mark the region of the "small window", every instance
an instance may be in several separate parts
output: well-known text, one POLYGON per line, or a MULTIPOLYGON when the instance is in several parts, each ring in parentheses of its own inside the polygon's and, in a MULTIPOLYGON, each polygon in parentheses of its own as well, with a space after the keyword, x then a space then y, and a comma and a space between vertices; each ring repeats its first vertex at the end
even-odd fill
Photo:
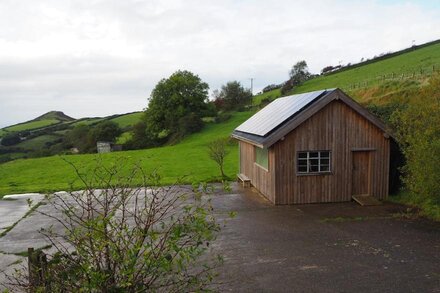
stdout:
POLYGON ((331 151, 305 151, 303 152, 297 152, 297 172, 301 174, 310 174, 323 173, 327 173, 331 171, 330 163, 331 159, 331 151))
POLYGON ((255 163, 267 170, 268 168, 268 150, 269 149, 265 148, 254 147, 255 151, 255 163))

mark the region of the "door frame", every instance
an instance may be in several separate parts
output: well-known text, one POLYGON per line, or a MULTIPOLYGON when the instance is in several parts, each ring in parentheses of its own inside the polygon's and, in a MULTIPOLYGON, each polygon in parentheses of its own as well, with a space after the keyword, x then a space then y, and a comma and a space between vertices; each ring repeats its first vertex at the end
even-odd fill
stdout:
POLYGON ((351 196, 356 195, 352 193, 354 189, 353 186, 354 166, 354 158, 356 153, 364 153, 368 154, 368 161, 367 190, 367 194, 362 194, 365 195, 372 196, 372 172, 373 168, 372 167, 373 157, 375 149, 369 148, 355 148, 357 149, 352 149, 351 154, 351 176, 350 180, 351 190, 351 196))

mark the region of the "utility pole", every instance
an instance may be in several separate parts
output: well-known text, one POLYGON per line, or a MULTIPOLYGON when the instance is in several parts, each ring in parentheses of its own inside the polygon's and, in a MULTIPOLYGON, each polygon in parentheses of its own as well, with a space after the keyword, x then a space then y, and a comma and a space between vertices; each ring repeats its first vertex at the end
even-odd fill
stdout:
POLYGON ((251 93, 253 97, 253 82, 254 78, 250 78, 251 84, 251 93))

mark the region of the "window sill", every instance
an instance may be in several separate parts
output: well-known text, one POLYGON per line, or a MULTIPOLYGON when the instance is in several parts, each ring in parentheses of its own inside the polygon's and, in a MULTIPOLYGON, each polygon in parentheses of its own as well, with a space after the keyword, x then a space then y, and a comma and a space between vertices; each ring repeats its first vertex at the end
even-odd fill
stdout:
POLYGON ((269 172, 269 170, 262 166, 257 163, 254 162, 254 165, 267 172, 269 172))
POLYGON ((318 176, 322 175, 320 176, 327 175, 333 175, 333 172, 331 171, 327 172, 323 172, 307 173, 296 173, 297 177, 304 176, 318 176))

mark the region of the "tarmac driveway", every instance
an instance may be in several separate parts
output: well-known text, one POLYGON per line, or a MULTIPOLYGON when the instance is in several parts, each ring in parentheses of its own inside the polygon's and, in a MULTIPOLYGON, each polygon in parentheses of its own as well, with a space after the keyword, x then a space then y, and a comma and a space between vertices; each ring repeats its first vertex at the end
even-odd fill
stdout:
MULTIPOLYGON (((227 218, 230 211, 237 212, 236 218, 227 220, 218 238, 212 245, 214 252, 222 254, 225 260, 224 265, 219 269, 219 291, 248 292, 440 292, 440 224, 421 219, 411 219, 406 217, 401 206, 390 204, 373 207, 362 207, 353 203, 301 205, 291 206, 273 206, 258 194, 248 189, 244 189, 235 184, 230 194, 215 194, 212 199, 215 212, 220 221, 227 218)), ((18 254, 31 246, 42 247, 47 244, 36 231, 40 227, 48 225, 48 221, 35 212, 17 222, 13 229, 0 239, 0 271, 10 264, 22 259, 18 254)), ((2 207, 6 208, 13 202, 0 201, 0 213, 2 207)), ((25 200, 14 201, 14 206, 18 211, 20 203, 25 204, 25 200)), ((48 205, 41 205, 39 209, 47 209, 48 205)))
POLYGON ((256 193, 239 189, 236 193, 215 198, 216 212, 220 214, 224 211, 236 210, 237 217, 229 221, 216 242, 216 248, 225 258, 225 264, 221 271, 221 291, 268 292, 440 292, 440 224, 424 220, 411 220, 402 216, 403 207, 393 204, 371 207, 362 207, 354 203, 322 204, 287 206, 273 206, 256 193))

